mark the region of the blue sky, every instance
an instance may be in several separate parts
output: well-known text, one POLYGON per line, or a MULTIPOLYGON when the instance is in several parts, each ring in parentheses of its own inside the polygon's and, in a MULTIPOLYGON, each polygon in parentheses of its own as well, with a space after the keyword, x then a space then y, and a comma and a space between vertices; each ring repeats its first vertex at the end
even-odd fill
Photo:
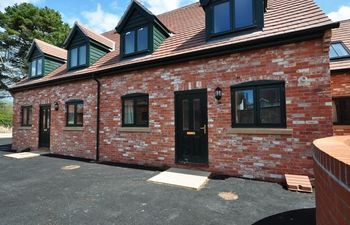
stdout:
MULTIPOLYGON (((62 14, 64 21, 72 25, 77 20, 91 28, 99 32, 107 31, 113 29, 122 15, 130 1, 131 0, 0 0, 0 12, 7 6, 23 2, 30 2, 41 7, 47 6, 59 11, 62 14)), ((334 20, 350 19, 350 0, 316 0, 317 4, 334 20)), ((144 5, 154 13, 157 14, 164 12, 198 1, 199 0, 140 0, 144 5)))

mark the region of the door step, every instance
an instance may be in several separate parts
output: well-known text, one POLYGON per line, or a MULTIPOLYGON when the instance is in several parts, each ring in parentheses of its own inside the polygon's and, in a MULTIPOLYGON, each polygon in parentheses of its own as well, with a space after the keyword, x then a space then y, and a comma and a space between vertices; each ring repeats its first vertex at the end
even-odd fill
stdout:
POLYGON ((174 168, 170 168, 169 170, 162 172, 159 174, 149 179, 148 181, 153 183, 162 184, 180 187, 192 189, 197 191, 203 188, 207 183, 209 179, 207 178, 209 177, 211 173, 202 171, 184 169, 174 168))

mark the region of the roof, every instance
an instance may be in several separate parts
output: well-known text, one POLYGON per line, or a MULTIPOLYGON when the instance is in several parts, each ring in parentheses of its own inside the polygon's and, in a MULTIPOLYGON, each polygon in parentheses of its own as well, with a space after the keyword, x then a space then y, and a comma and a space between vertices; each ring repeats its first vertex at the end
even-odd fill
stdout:
POLYGON ((313 0, 268 0, 268 9, 264 16, 264 30, 210 41, 206 41, 205 26, 205 15, 203 10, 199 3, 195 3, 163 14, 157 16, 160 21, 175 33, 165 40, 160 47, 151 54, 134 58, 122 59, 119 56, 119 35, 114 31, 107 32, 102 35, 114 41, 116 44, 115 50, 110 52, 88 68, 74 71, 67 71, 64 65, 43 78, 32 80, 27 79, 13 86, 12 90, 19 89, 40 83, 44 84, 57 82, 66 79, 73 79, 79 77, 91 77, 91 73, 106 73, 106 71, 111 71, 115 74, 127 67, 134 70, 146 65, 151 66, 157 65, 157 62, 161 61, 172 62, 171 59, 176 58, 187 60, 189 56, 195 54, 202 56, 204 52, 213 52, 219 49, 229 49, 232 53, 242 45, 249 45, 251 48, 268 39, 272 42, 281 41, 293 35, 304 35, 307 30, 309 35, 317 33, 322 35, 324 30, 333 28, 339 25, 330 20, 319 7, 315 4, 313 0))
POLYGON ((115 46, 115 42, 109 39, 102 35, 95 32, 79 23, 80 22, 75 22, 75 23, 69 34, 64 43, 64 46, 67 46, 75 32, 74 32, 77 28, 82 31, 84 35, 90 39, 107 47, 110 49, 114 50, 115 46))
POLYGON ((65 60, 67 60, 67 52, 66 50, 55 46, 45 42, 38 39, 34 39, 30 48, 27 55, 27 59, 31 55, 35 48, 35 47, 41 52, 44 54, 60 59, 65 60))
MULTIPOLYGON (((340 27, 332 30, 332 42, 342 41, 345 44, 348 49, 350 49, 350 20, 343 20, 345 21, 340 21, 340 27)), ((332 71, 339 70, 350 69, 350 58, 345 58, 347 59, 331 60, 330 66, 331 70, 332 71)))

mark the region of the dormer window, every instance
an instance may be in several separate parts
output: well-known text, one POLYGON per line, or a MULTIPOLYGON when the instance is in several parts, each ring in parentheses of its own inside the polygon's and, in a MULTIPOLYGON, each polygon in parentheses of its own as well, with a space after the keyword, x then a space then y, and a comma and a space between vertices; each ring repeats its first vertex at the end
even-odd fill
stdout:
POLYGON ((124 51, 125 55, 127 55, 135 53, 141 53, 147 51, 148 51, 148 44, 149 40, 148 33, 148 28, 146 25, 135 30, 129 31, 125 33, 124 38, 124 51))
POLYGON ((215 37, 221 35, 240 31, 248 29, 256 29, 263 27, 264 0, 213 0, 211 1, 202 1, 202 6, 204 7, 206 14, 206 21, 207 37, 215 37))
POLYGON ((140 2, 136 1, 132 1, 129 6, 127 11, 123 15, 116 28, 116 30, 120 35, 120 57, 123 58, 153 53, 164 41, 171 33, 159 19, 143 6, 140 2))
POLYGON ((75 68, 85 66, 87 63, 87 56, 86 45, 81 45, 83 46, 76 47, 69 50, 69 60, 71 70, 73 68, 75 68))
POLYGON ((41 58, 37 58, 39 59, 36 59, 31 62, 30 69, 30 75, 31 77, 35 77, 42 76, 43 74, 43 59, 41 58))

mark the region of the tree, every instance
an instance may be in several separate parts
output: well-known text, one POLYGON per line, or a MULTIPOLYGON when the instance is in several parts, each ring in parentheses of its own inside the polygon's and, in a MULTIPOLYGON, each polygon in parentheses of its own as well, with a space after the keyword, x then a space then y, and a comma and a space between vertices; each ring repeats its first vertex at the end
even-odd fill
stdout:
POLYGON ((18 81, 24 77, 28 70, 26 55, 34 38, 39 39, 57 46, 61 46, 63 43, 70 29, 68 24, 64 23, 59 12, 47 7, 43 8, 39 8, 29 3, 23 3, 21 4, 7 7, 4 12, 0 12, 0 96, 8 87, 10 85, 18 81))

